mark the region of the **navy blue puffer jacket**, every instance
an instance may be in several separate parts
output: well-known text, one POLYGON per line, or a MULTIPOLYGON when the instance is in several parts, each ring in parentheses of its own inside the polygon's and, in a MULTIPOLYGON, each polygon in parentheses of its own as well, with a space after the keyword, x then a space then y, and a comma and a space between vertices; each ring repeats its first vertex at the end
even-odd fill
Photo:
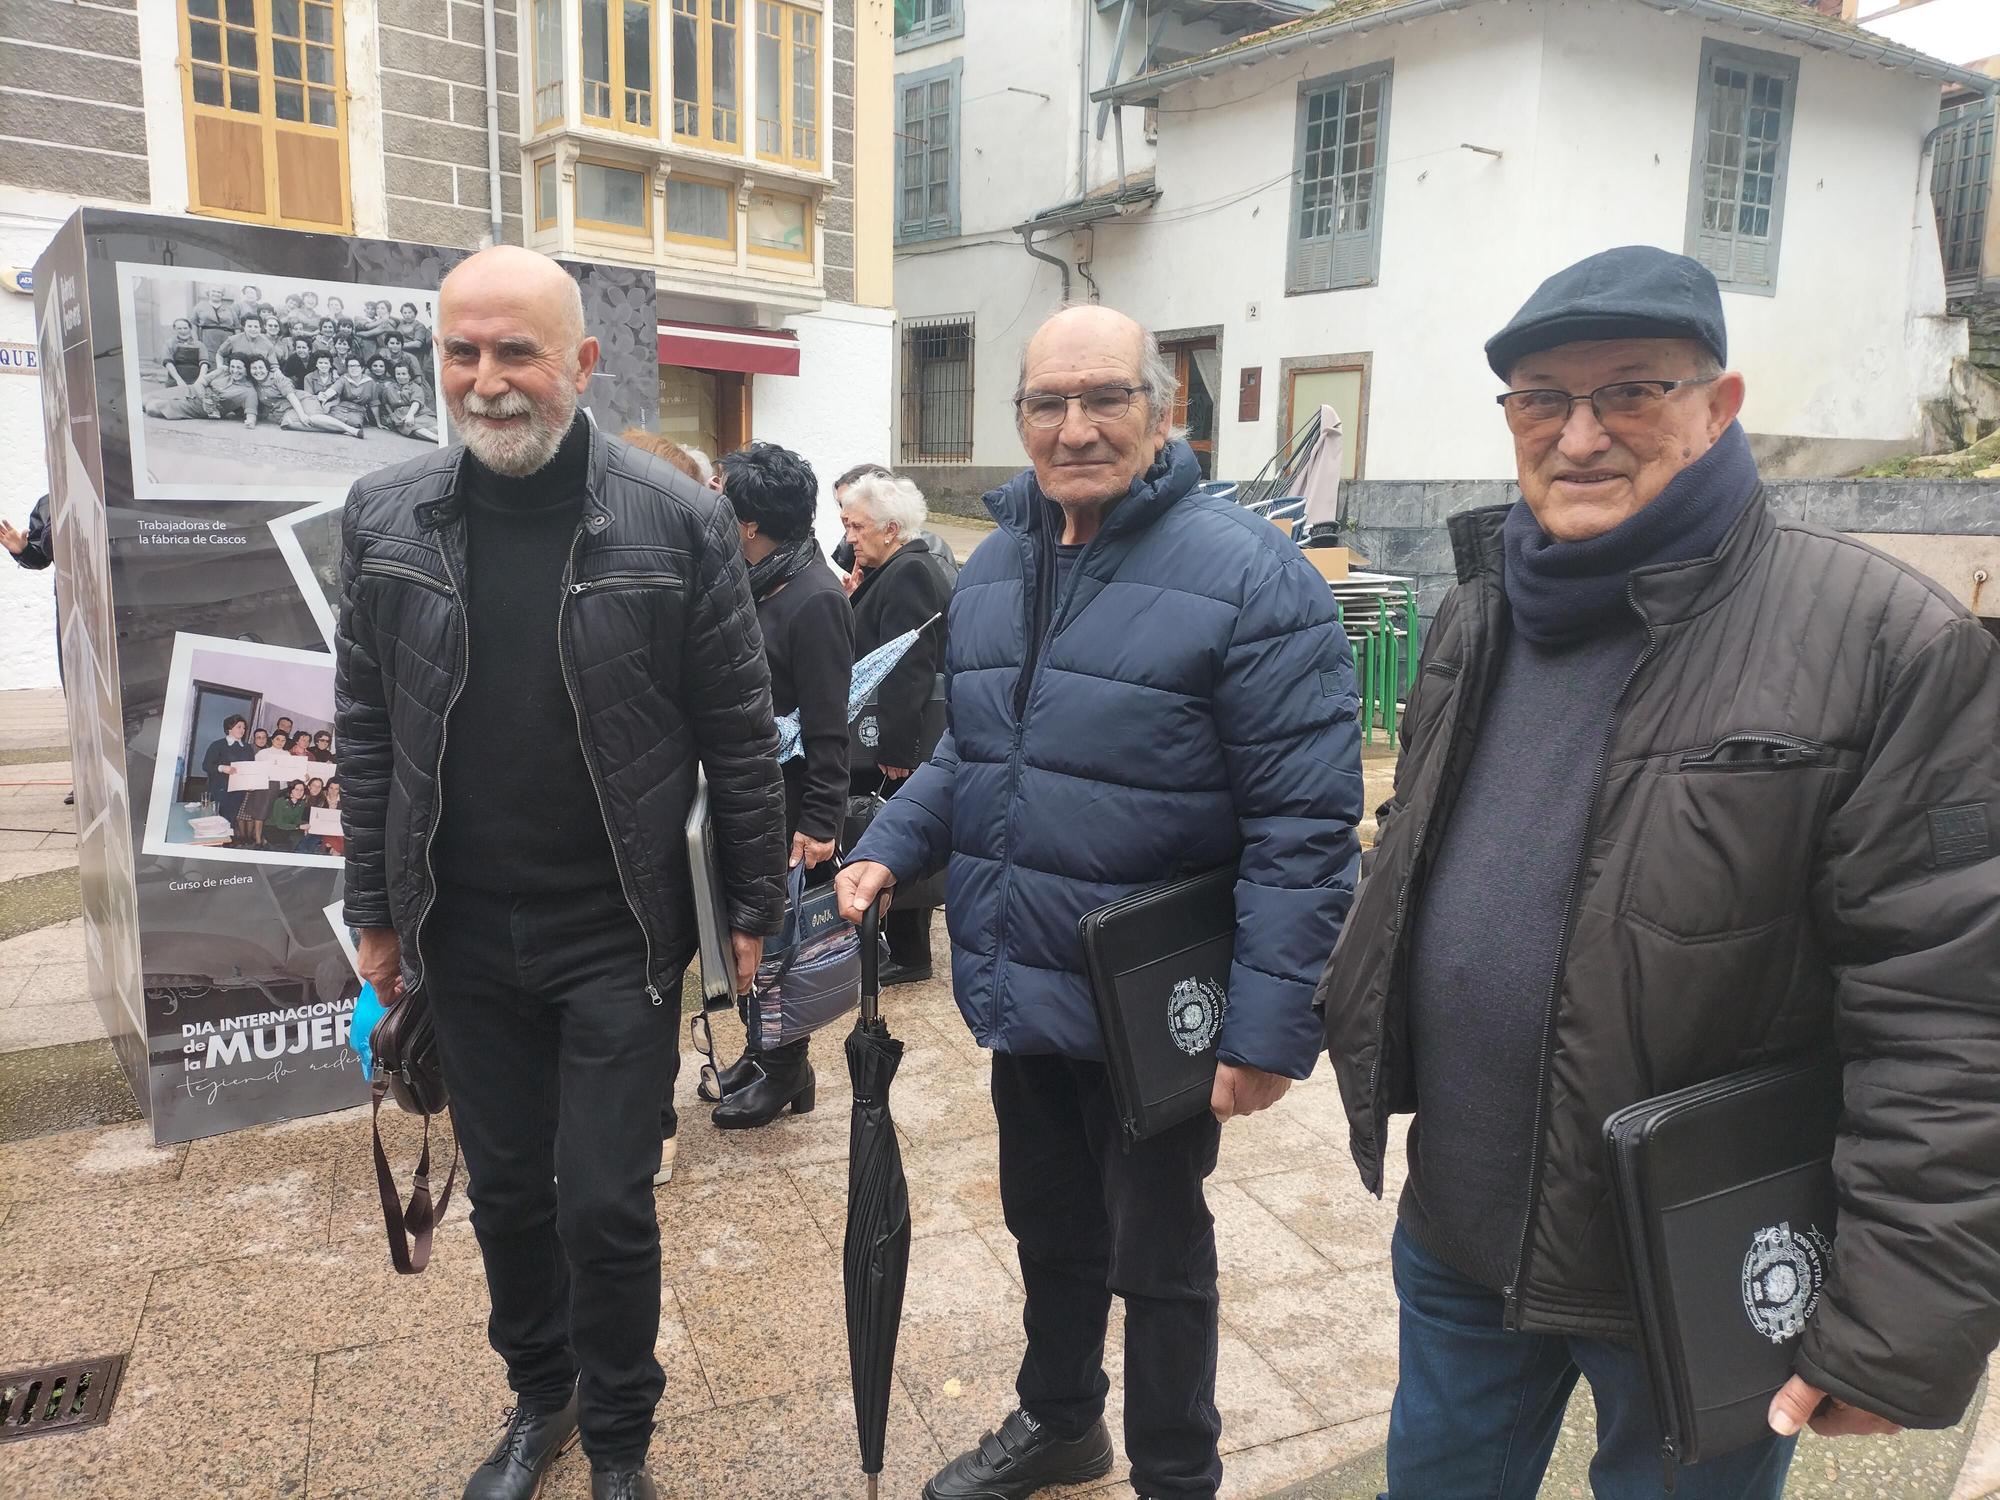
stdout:
POLYGON ((1103 1056, 1078 939, 1078 918, 1104 903, 1187 874, 1235 863, 1239 928, 1219 1056, 1299 1079, 1310 1074, 1322 1036, 1311 993, 1353 896, 1362 795, 1352 657, 1327 586, 1270 522, 1193 490, 1200 477, 1192 451, 1177 441, 1116 508, 1070 572, 1066 591, 1038 616, 1035 596, 1062 519, 1027 471, 985 498, 1001 529, 978 545, 960 574, 949 617, 950 733, 860 841, 854 857, 883 863, 903 882, 949 865, 947 905, 957 1001, 980 1044, 999 1051, 1103 1056), (1048 624, 1031 652, 1038 617, 1048 624))

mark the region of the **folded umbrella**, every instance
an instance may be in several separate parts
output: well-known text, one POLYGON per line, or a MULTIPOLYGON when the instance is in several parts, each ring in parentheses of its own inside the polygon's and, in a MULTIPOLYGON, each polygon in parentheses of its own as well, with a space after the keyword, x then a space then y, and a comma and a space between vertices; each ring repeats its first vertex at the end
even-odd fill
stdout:
POLYGON ((897 1337, 907 1278, 911 1231, 907 1183, 889 1103, 889 1088, 903 1054, 903 1043, 890 1035, 879 1013, 879 915, 871 909, 862 925, 862 1013, 845 1045, 853 1085, 847 1218, 843 1256, 843 1276, 852 1385, 861 1458, 870 1500, 875 1500, 884 1457, 888 1405, 897 1337))
MULTIPOLYGON (((942 616, 934 615, 921 625, 886 642, 855 662, 851 672, 847 711, 848 722, 852 723, 875 690, 912 647, 923 630, 942 616)), ((776 718, 779 741, 778 761, 782 762, 803 754, 802 730, 798 711, 776 718)))

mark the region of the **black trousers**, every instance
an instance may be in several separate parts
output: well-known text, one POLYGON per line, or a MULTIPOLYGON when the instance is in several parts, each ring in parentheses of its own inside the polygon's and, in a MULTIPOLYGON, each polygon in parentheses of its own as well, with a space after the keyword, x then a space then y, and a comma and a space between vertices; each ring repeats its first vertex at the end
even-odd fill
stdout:
POLYGON ((1104 1066, 1068 1057, 993 1055, 992 1094, 999 1129, 999 1178, 1006 1223, 1017 1242, 1026 1298, 1027 1350, 1016 1383, 1021 1405, 1057 1436, 1079 1437, 1102 1417, 1108 1387, 1102 1361, 1111 1295, 1125 1301, 1125 1442, 1134 1490, 1166 1500, 1213 1500, 1220 1482, 1220 1418, 1214 1400, 1219 1322, 1215 1236, 1202 1185, 1216 1164, 1220 1127, 1207 1113, 1125 1150, 1104 1066))
POLYGON ((931 930, 934 907, 891 909, 882 922, 882 929, 892 961, 907 967, 923 968, 932 966, 931 930))
POLYGON ((578 1388, 583 1446, 598 1466, 631 1466, 645 1457, 665 1377, 654 1355, 661 1303, 661 1254, 651 1181, 661 1157, 660 1089, 677 1041, 678 981, 659 986, 670 1002, 656 1006, 646 995, 644 937, 616 887, 530 897, 457 889, 444 889, 422 932, 428 983, 455 1128, 471 1183, 472 1217, 490 1292, 489 1337, 522 1404, 558 1408, 578 1388))

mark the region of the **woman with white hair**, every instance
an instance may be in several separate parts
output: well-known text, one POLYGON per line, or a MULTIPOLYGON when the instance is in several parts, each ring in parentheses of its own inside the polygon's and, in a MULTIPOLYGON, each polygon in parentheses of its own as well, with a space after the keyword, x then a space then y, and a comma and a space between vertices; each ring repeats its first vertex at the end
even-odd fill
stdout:
MULTIPOLYGON (((862 577, 849 598, 854 614, 854 656, 857 661, 886 642, 937 617, 878 687, 874 706, 863 710, 856 733, 874 763, 853 766, 854 790, 892 795, 934 751, 941 723, 926 723, 926 712, 944 656, 950 587, 921 536, 928 511, 922 494, 909 479, 885 474, 864 474, 847 489, 842 506, 843 529, 862 577)), ((884 985, 929 980, 931 908, 894 908, 883 924, 890 955, 879 976, 884 985)))

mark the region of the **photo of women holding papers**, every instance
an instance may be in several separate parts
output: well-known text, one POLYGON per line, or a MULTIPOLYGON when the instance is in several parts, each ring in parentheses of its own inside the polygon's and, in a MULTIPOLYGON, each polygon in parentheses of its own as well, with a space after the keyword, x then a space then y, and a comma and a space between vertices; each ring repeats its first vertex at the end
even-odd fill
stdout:
POLYGON ((333 665, 326 653, 185 634, 177 636, 161 725, 161 754, 154 780, 144 843, 148 853, 249 862, 333 866, 339 859, 338 797, 326 795, 338 776, 338 747, 332 726, 333 665))

